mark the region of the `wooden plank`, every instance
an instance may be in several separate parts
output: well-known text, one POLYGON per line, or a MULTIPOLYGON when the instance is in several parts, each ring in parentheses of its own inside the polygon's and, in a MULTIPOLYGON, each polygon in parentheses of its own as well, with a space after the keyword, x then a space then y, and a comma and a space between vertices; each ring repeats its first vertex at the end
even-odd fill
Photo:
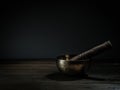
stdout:
POLYGON ((72 89, 79 90, 116 90, 120 90, 120 68, 120 64, 118 63, 92 63, 92 66, 88 72, 88 78, 72 77, 61 74, 56 67, 56 63, 53 59, 53 61, 24 61, 17 63, 8 63, 0 64, 0 90, 34 90, 32 89, 39 90, 67 90, 65 89, 74 90, 72 89))

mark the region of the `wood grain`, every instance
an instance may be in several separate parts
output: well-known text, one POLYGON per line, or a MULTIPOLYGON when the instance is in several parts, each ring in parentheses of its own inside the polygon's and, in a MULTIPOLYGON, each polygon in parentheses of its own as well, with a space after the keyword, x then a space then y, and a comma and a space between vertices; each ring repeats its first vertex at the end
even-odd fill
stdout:
POLYGON ((79 90, 120 90, 120 68, 120 64, 118 63, 92 63, 92 66, 88 72, 88 78, 73 77, 64 75, 60 73, 56 67, 56 63, 53 59, 53 61, 49 60, 43 61, 44 60, 38 61, 31 61, 27 60, 29 61, 23 61, 15 63, 8 63, 0 64, 0 90, 39 90, 67 90, 65 89, 74 90, 72 89, 79 90))

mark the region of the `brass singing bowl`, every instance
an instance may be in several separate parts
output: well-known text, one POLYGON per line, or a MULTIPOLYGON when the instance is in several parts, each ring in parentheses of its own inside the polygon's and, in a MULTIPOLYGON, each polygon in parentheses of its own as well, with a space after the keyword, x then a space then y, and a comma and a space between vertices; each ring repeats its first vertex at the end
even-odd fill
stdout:
POLYGON ((87 69, 89 62, 88 64, 89 59, 85 60, 80 60, 72 61, 68 61, 71 60, 69 59, 75 55, 71 55, 69 56, 70 58, 68 59, 67 60, 65 55, 62 56, 58 56, 57 59, 56 63, 58 70, 64 74, 71 75, 84 75, 86 72, 86 67, 87 69))

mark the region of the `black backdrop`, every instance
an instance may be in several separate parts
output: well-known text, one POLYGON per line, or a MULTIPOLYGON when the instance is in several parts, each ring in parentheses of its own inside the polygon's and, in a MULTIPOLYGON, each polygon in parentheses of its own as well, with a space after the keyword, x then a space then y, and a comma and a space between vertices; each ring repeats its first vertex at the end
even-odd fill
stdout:
POLYGON ((57 2, 49 2, 27 1, 7 1, 1 2, 1 18, 0 39, 1 42, 0 47, 0 58, 54 58, 59 55, 67 53, 71 54, 75 54, 80 53, 106 41, 109 40, 111 41, 113 45, 113 49, 100 55, 98 55, 98 57, 107 58, 120 58, 119 52, 118 51, 120 50, 119 43, 118 22, 119 5, 117 1, 104 1, 106 0, 100 1, 96 0, 92 1, 91 0, 85 1, 84 0, 80 2, 74 2, 70 1, 68 2, 57 2))

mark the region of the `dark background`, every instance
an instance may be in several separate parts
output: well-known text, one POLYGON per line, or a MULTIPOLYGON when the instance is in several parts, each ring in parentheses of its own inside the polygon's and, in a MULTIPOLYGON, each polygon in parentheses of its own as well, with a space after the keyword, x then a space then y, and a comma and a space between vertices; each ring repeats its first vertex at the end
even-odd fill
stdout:
POLYGON ((110 40, 113 45, 113 48, 109 51, 97 56, 99 58, 120 58, 119 52, 120 48, 119 39, 120 36, 118 30, 119 4, 116 0, 112 1, 103 0, 97 1, 99 0, 93 1, 90 0, 86 1, 84 0, 80 2, 75 2, 69 1, 65 2, 59 1, 55 2, 49 1, 51 2, 44 1, 46 2, 30 1, 7 1, 1 2, 0 9, 1 7, 1 17, 0 40, 1 44, 0 45, 0 58, 16 58, 20 59, 29 58, 55 58, 60 55, 68 53, 71 54, 75 54, 80 53, 87 50, 108 40, 110 40))

